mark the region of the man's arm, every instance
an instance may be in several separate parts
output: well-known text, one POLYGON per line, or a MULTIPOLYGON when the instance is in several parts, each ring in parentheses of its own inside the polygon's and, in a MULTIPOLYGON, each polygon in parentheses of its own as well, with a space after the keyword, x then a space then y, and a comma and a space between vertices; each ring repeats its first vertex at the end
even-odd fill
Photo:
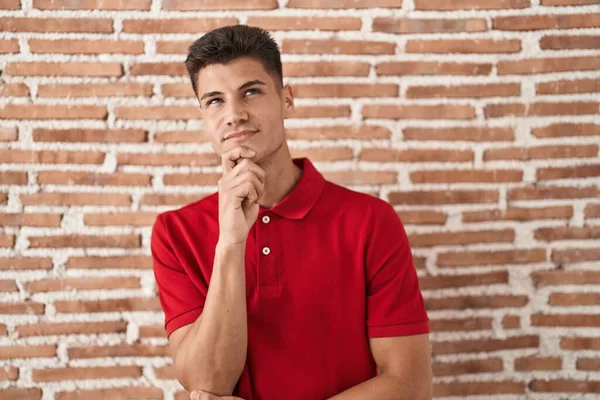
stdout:
POLYGON ((427 400, 432 398, 432 376, 429 334, 420 335, 374 338, 369 339, 372 354, 380 372, 378 376, 357 385, 331 398, 333 400, 359 399, 364 400, 427 400))
POLYGON ((244 367, 247 349, 247 322, 244 253, 245 255, 245 243, 235 246, 217 246, 212 276, 202 314, 195 322, 174 331, 169 338, 177 378, 184 388, 190 392, 194 389, 201 389, 219 396, 231 395, 244 367))

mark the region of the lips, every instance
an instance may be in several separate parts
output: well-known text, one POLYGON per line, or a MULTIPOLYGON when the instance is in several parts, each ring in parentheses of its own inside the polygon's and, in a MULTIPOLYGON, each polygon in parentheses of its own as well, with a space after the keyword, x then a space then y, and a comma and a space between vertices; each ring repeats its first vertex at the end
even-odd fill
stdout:
POLYGON ((243 130, 226 135, 223 140, 235 139, 239 139, 247 137, 253 134, 258 131, 250 130, 243 130))

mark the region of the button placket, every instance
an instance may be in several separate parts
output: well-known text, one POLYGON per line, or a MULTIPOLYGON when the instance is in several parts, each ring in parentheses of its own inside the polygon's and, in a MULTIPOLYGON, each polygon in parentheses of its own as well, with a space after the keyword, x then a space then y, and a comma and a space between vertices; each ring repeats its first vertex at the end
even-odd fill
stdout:
POLYGON ((257 238, 256 245, 259 252, 258 259, 259 261, 258 266, 259 286, 274 286, 279 284, 277 258, 273 252, 276 251, 276 229, 273 218, 268 215, 263 215, 260 219, 260 223, 257 227, 257 238))

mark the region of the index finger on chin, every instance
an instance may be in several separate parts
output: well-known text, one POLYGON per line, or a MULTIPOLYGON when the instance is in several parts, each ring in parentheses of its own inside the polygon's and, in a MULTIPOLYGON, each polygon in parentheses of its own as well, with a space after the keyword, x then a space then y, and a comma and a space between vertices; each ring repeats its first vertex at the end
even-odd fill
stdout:
POLYGON ((224 174, 232 170, 236 165, 239 160, 243 158, 249 158, 254 157, 255 153, 252 149, 242 146, 238 146, 222 154, 222 162, 223 174, 224 174))

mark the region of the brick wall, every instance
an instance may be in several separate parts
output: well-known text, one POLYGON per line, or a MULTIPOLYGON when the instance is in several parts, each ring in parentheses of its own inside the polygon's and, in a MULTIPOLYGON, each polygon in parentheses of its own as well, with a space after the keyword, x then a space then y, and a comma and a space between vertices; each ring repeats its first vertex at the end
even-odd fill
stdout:
POLYGON ((246 23, 270 29, 283 49, 284 71, 298 96, 295 118, 286 121, 294 156, 309 156, 329 179, 383 198, 396 206, 409 234, 431 320, 436 397, 518 399, 576 398, 576 394, 600 393, 600 164, 598 160, 600 140, 600 7, 597 0, 204 0, 0 0, 0 226, 0 367, 0 388, 9 399, 187 399, 171 369, 149 257, 149 235, 156 213, 191 202, 214 191, 220 168, 201 126, 182 62, 188 45, 199 33, 225 24, 246 23))

